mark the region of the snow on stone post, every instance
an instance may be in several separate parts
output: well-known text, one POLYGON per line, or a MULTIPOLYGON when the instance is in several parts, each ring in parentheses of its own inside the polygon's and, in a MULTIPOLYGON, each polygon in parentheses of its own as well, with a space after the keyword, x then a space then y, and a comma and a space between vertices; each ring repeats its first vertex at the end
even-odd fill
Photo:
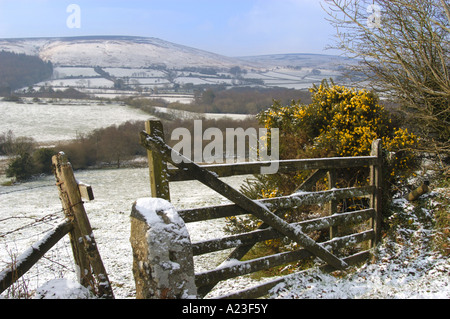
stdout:
POLYGON ((131 235, 130 240, 133 251, 133 270, 136 286, 136 299, 188 299, 197 297, 191 241, 184 222, 170 202, 160 198, 141 198, 134 203, 131 214, 131 235))

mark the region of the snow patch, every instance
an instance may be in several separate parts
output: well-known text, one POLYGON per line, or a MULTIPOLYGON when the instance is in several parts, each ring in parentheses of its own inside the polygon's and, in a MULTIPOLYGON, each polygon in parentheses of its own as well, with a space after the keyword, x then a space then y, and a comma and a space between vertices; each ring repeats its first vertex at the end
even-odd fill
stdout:
POLYGON ((177 212, 173 205, 169 202, 160 198, 141 198, 136 201, 136 210, 140 212, 145 219, 148 225, 150 225, 152 233, 165 234, 170 237, 170 242, 175 245, 183 245, 190 244, 189 235, 184 222, 177 212))
POLYGON ((55 279, 49 281, 42 286, 37 289, 34 299, 96 299, 89 289, 84 287, 78 283, 65 279, 55 279))

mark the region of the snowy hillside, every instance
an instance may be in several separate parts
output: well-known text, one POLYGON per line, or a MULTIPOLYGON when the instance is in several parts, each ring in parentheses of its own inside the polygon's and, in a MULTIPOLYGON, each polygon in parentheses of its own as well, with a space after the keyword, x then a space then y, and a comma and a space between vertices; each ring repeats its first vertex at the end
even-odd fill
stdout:
POLYGON ((331 69, 340 69, 346 63, 354 63, 354 60, 338 56, 322 54, 308 54, 305 53, 301 54, 279 54, 269 55, 251 56, 239 57, 239 59, 250 63, 262 65, 269 65, 279 67, 302 68, 314 68, 318 69, 322 68, 331 69))
POLYGON ((146 68, 165 65, 169 69, 182 69, 188 67, 194 67, 229 68, 237 66, 247 69, 259 70, 284 67, 307 68, 320 68, 335 69, 352 60, 337 56, 321 54, 281 54, 243 57, 229 57, 186 46, 173 43, 156 38, 123 36, 88 36, 90 37, 42 38, 32 38, 0 39, 0 50, 10 51, 30 55, 38 55, 45 61, 49 60, 56 65, 89 67, 90 66, 129 68, 146 68))
POLYGON ((235 66, 251 66, 251 64, 235 59, 185 46, 172 43, 155 38, 125 37, 110 36, 110 37, 51 38, 21 39, 8 39, 0 40, 0 50, 12 51, 18 53, 24 53, 30 55, 38 55, 45 61, 51 61, 54 65, 75 66, 88 66, 141 68, 164 65, 169 68, 179 69, 185 67, 206 67, 229 68, 235 66))
POLYGON ((111 98, 147 94, 151 98, 161 98, 170 102, 191 103, 194 89, 209 86, 231 87, 254 86, 269 88, 278 87, 293 89, 307 89, 325 79, 333 78, 335 82, 344 84, 345 80, 346 66, 350 61, 339 56, 312 54, 284 54, 244 57, 229 57, 153 38, 122 36, 88 36, 90 37, 0 39, 0 50, 37 56, 46 61, 51 61, 55 69, 52 78, 35 85, 34 90, 51 87, 56 90, 66 90, 69 86, 94 97, 111 98), (159 95, 168 93, 177 95, 168 97, 159 95))

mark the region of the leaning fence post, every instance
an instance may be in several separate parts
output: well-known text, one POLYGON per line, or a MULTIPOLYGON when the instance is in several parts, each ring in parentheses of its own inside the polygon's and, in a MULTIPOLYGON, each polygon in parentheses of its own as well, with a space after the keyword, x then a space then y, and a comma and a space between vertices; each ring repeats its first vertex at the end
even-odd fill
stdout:
POLYGON ((190 238, 184 222, 170 202, 160 198, 141 198, 134 203, 131 214, 131 233, 130 240, 133 252, 133 270, 136 286, 136 299, 191 299, 197 297, 192 249, 190 238))
MULTIPOLYGON (((114 298, 112 290, 107 274, 100 256, 90 223, 87 216, 83 203, 80 190, 80 186, 76 180, 73 172, 72 167, 65 154, 61 152, 52 158, 55 176, 65 216, 73 225, 73 229, 69 234, 76 265, 78 268, 80 284, 88 288, 91 288, 98 297, 109 299, 114 298)), ((86 184, 81 186, 86 189, 86 184)))
POLYGON ((375 215, 371 222, 371 226, 375 233, 375 238, 371 242, 371 246, 374 247, 381 239, 382 208, 382 168, 383 164, 382 151, 382 143, 380 139, 373 140, 371 152, 371 156, 377 157, 376 164, 370 166, 370 184, 375 187, 375 191, 371 197, 370 203, 371 207, 375 210, 375 215))
MULTIPOLYGON (((158 153, 147 149, 150 180, 151 192, 152 197, 162 198, 166 200, 170 201, 170 193, 169 184, 167 176, 168 174, 167 163, 163 161, 162 156, 158 153)), ((145 122, 145 129, 147 133, 154 138, 161 138, 164 142, 164 135, 163 126, 160 121, 154 121, 150 120, 145 122)))

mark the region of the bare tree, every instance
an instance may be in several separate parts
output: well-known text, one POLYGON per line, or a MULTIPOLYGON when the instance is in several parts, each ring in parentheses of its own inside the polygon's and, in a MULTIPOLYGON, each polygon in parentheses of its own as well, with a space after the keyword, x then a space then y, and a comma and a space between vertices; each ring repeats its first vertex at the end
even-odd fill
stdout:
POLYGON ((329 21, 337 28, 336 42, 332 47, 342 50, 349 56, 357 59, 361 62, 354 67, 355 71, 363 72, 375 89, 396 98, 408 116, 408 120, 419 130, 419 134, 426 142, 426 150, 448 155, 450 151, 450 83, 450 8, 448 0, 324 0, 323 8, 329 14, 329 21))

